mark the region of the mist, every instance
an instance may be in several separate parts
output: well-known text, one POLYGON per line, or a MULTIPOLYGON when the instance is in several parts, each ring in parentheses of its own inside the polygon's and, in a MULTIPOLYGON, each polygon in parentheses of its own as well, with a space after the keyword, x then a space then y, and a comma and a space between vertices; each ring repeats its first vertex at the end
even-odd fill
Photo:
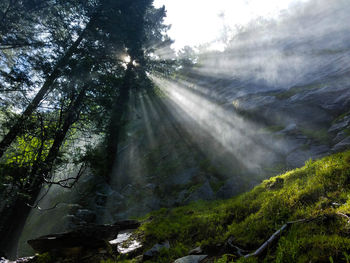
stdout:
MULTIPOLYGON (((242 84, 246 93, 257 91, 275 89, 286 89, 298 85, 303 85, 332 76, 346 73, 349 69, 350 60, 349 49, 350 30, 348 26, 349 22, 350 5, 348 1, 338 0, 334 1, 310 1, 293 5, 288 9, 283 11, 277 19, 259 19, 251 21, 248 25, 233 29, 233 34, 227 43, 224 52, 214 52, 205 56, 200 62, 198 73, 207 76, 232 78, 242 84)), ((233 91, 235 87, 230 87, 233 91)))

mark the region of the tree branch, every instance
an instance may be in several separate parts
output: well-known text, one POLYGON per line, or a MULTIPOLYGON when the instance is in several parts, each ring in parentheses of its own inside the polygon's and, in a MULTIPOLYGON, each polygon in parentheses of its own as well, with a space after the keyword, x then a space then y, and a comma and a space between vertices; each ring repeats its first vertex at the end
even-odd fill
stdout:
POLYGON ((85 170, 86 167, 84 163, 83 163, 80 168, 78 172, 77 176, 73 177, 71 177, 57 181, 50 181, 46 179, 44 179, 44 181, 46 184, 53 185, 58 185, 64 188, 71 188, 77 183, 79 179, 82 175, 85 170), (75 180, 70 184, 68 183, 72 180, 75 180))
POLYGON ((303 219, 292 221, 286 223, 280 228, 277 231, 273 233, 271 237, 258 248, 255 252, 245 255, 244 258, 248 258, 254 256, 258 256, 262 254, 266 249, 269 245, 279 238, 283 231, 293 224, 298 223, 304 223, 312 221, 317 219, 320 217, 316 217, 316 218, 307 219, 303 219))

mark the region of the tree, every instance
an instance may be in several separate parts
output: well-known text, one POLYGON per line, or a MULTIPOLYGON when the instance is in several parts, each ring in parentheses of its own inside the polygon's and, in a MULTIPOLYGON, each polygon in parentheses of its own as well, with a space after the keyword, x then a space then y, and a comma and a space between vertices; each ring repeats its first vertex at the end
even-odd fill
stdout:
MULTIPOLYGON (((152 61, 149 54, 157 47, 168 44, 170 40, 164 34, 167 28, 162 24, 165 13, 164 8, 154 9, 151 0, 136 0, 131 3, 127 0, 71 1, 35 1, 37 8, 33 9, 29 2, 24 1, 18 6, 9 1, 10 7, 5 19, 10 19, 9 13, 18 9, 22 14, 31 9, 33 20, 26 16, 17 23, 13 19, 1 29, 2 39, 9 40, 10 32, 9 27, 17 27, 28 22, 26 31, 6 43, 4 49, 12 52, 3 52, 4 62, 0 77, 5 80, 5 88, 13 88, 13 94, 19 94, 24 106, 16 106, 24 111, 20 114, 13 114, 13 120, 4 124, 10 128, 0 143, 0 155, 3 166, 0 172, 8 188, 2 191, 6 201, 6 207, 0 211, 0 248, 10 253, 10 247, 16 243, 30 210, 29 204, 37 208, 37 201, 42 186, 56 184, 52 179, 52 172, 59 165, 64 145, 78 127, 92 132, 104 133, 107 144, 106 168, 103 172, 107 179, 112 171, 118 151, 118 143, 131 90, 139 90, 153 87, 146 72, 156 69, 165 72, 171 63, 164 60, 152 61), (38 28, 48 30, 48 34, 38 37, 34 31, 38 28), (26 94, 36 92, 29 104, 26 94), (130 56, 130 62, 126 63, 121 57, 130 56), (18 45, 25 42, 29 45, 18 45)), ((16 108, 14 97, 10 95, 3 101, 16 108)))
MULTIPOLYGON (((70 60, 77 50, 82 41, 88 33, 94 26, 98 13, 99 8, 91 15, 89 22, 88 22, 85 27, 80 33, 78 37, 62 55, 57 60, 50 73, 46 78, 44 82, 39 90, 36 95, 28 105, 15 123, 1 141, 0 144, 0 158, 11 144, 22 131, 23 124, 32 114, 37 108, 42 101, 46 94, 51 91, 54 85, 55 80, 61 75, 64 68, 68 66, 70 60)), ((15 46, 18 47, 17 43, 15 46)))

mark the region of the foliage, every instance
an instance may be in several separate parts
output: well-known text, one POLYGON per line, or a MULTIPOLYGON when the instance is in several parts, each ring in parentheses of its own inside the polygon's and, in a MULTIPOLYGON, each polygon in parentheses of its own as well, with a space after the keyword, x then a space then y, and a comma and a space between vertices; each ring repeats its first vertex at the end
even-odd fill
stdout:
POLYGON ((51 260, 53 260, 51 256, 47 251, 46 253, 40 254, 36 257, 36 262, 39 263, 49 263, 53 261, 51 260))
MULTIPOLYGON (((0 195, 4 200, 7 209, 0 210, 0 236, 17 239, 14 229, 8 227, 20 214, 24 220, 28 215, 30 208, 23 210, 22 206, 26 203, 37 205, 36 201, 42 186, 57 184, 68 188, 72 185, 64 185, 51 180, 56 171, 71 164, 93 164, 93 170, 108 177, 117 158, 119 136, 125 124, 129 92, 154 88, 146 73, 158 70, 164 75, 172 66, 172 61, 152 61, 150 54, 158 47, 169 45, 171 41, 165 34, 168 26, 164 25, 165 9, 153 7, 152 0, 118 1, 102 0, 92 1, 70 0, 61 1, 27 0, 19 1, 5 0, 0 3, 0 37, 1 41, 0 48, 0 121, 2 129, 0 134, 0 195), (95 154, 93 148, 101 146, 96 138, 106 137, 107 147, 95 154), (130 63, 122 59, 127 55, 131 58, 130 63), (86 151, 89 155, 84 158, 86 151)), ((9 250, 9 245, 18 241, 5 239, 0 241, 1 250, 9 250)))
MULTIPOLYGON (((349 227, 346 218, 336 213, 350 214, 350 151, 329 156, 317 161, 309 160, 304 167, 293 170, 265 181, 251 191, 231 199, 223 201, 203 202, 193 203, 187 206, 170 209, 162 209, 151 213, 152 221, 143 225, 140 231, 144 232, 147 249, 157 242, 167 240, 171 241, 171 247, 166 254, 167 261, 163 258, 159 262, 169 262, 177 257, 186 255, 188 250, 198 245, 208 249, 226 241, 230 237, 235 237, 234 242, 237 246, 250 251, 257 249, 262 243, 286 222, 301 219, 314 219, 309 222, 296 223, 282 235, 277 244, 270 248, 262 262, 329 262, 330 257, 336 262, 347 262, 350 249, 349 227)), ((236 262, 257 262, 257 259, 250 258, 245 260, 241 259, 236 262)), ((217 262, 225 262, 226 255, 217 262)))

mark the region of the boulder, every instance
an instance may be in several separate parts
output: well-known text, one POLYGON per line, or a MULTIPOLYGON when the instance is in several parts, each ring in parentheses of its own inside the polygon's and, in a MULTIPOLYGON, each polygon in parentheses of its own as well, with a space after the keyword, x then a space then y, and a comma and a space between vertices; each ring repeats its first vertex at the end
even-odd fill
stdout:
POLYGON ((19 258, 14 261, 9 260, 3 257, 0 258, 0 263, 32 263, 30 262, 34 263, 38 263, 36 256, 30 256, 32 257, 27 257, 19 258))
POLYGON ((190 250, 188 254, 191 255, 198 255, 203 254, 203 251, 201 247, 200 246, 195 248, 191 250, 190 250))
POLYGON ((89 223, 94 223, 96 220, 96 216, 95 212, 92 211, 87 209, 78 209, 75 215, 76 217, 82 221, 89 223))
POLYGON ((199 263, 207 257, 207 255, 188 255, 190 256, 186 256, 175 260, 174 263, 199 263))
POLYGON ((137 221, 133 220, 127 220, 123 221, 119 221, 112 225, 89 225, 76 229, 72 231, 61 233, 42 236, 38 238, 34 239, 28 241, 28 244, 36 251, 40 253, 48 252, 53 251, 63 251, 67 249, 79 247, 80 248, 94 249, 97 248, 104 248, 106 245, 106 241, 110 240, 115 238, 120 231, 127 229, 133 229, 137 228, 141 224, 137 221))

